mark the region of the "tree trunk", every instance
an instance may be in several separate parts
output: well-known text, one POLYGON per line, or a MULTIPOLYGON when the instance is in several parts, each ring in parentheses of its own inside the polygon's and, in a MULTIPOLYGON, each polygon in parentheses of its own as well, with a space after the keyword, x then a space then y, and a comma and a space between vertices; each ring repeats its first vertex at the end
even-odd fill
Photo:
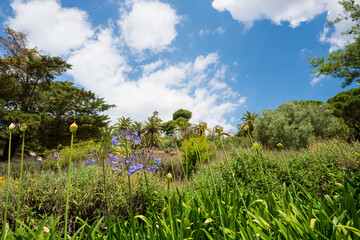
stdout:
POLYGON ((150 146, 152 149, 153 145, 153 133, 151 133, 151 142, 150 146))
MULTIPOLYGON (((16 149, 19 145, 19 144, 21 137, 18 135, 12 135, 11 149, 10 158, 13 159, 11 158, 15 155, 16 149)), ((9 139, 7 139, 6 143, 4 148, 2 157, 0 159, 2 162, 8 161, 8 157, 9 143, 9 139)))

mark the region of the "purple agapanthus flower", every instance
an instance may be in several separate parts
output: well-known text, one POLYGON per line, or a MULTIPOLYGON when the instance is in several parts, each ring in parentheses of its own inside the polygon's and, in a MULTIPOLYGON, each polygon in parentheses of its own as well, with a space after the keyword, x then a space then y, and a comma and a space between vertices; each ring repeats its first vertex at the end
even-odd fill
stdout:
POLYGON ((59 152, 55 151, 53 157, 54 155, 55 160, 60 160, 59 152))
POLYGON ((117 159, 112 158, 111 162, 109 159, 109 162, 113 164, 114 167, 113 172, 116 168, 117 169, 121 172, 127 172, 128 176, 130 176, 141 171, 147 171, 156 172, 159 168, 161 164, 161 159, 159 158, 155 158, 152 156, 152 152, 151 152, 144 149, 140 152, 129 156, 123 157, 123 160, 117 159))
POLYGON ((116 135, 112 137, 112 144, 118 146, 120 146, 122 141, 130 142, 136 146, 141 144, 141 141, 138 135, 138 132, 132 129, 128 128, 123 128, 119 130, 119 131, 116 135))

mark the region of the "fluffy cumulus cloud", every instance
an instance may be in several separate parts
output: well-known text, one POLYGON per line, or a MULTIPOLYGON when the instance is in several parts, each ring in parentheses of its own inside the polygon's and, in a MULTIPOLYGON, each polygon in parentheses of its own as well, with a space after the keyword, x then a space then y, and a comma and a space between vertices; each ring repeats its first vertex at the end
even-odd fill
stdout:
POLYGON ((326 0, 275 0, 271 1, 265 0, 256 0, 252 1, 242 0, 214 0, 212 3, 213 8, 219 11, 229 11, 233 18, 241 22, 245 23, 247 27, 251 27, 254 21, 264 19, 269 19, 276 24, 280 24, 285 21, 290 23, 290 27, 297 27, 301 23, 313 19, 317 15, 325 11, 326 7, 326 0))
POLYGON ((106 30, 99 39, 87 45, 81 50, 74 53, 68 61, 75 66, 71 73, 80 84, 105 97, 108 102, 116 104, 117 108, 113 109, 108 112, 111 118, 115 119, 121 116, 130 116, 135 120, 142 121, 151 116, 153 111, 159 111, 161 119, 170 120, 173 112, 180 108, 184 108, 193 112, 192 122, 208 121, 210 127, 220 123, 227 129, 234 129, 226 118, 227 114, 235 110, 244 103, 246 98, 231 89, 225 81, 226 75, 226 68, 218 62, 218 57, 216 53, 211 53, 206 56, 200 56, 191 62, 180 62, 173 65, 160 60, 137 68, 141 72, 140 76, 135 80, 127 78, 127 73, 130 69, 122 57, 116 53, 116 48, 108 38, 106 30), (90 61, 84 63, 84 59, 93 59, 95 58, 101 61, 90 61), (101 58, 105 52, 110 58, 101 58))
POLYGON ((122 34, 123 39, 127 45, 135 50, 140 51, 147 49, 156 52, 166 49, 176 37, 177 33, 175 26, 180 22, 180 18, 176 13, 176 12, 169 4, 156 1, 133 1, 129 10, 122 11, 121 19, 118 21, 122 34))
MULTIPOLYGON (((271 1, 265 0, 256 0, 252 1, 242 0, 213 0, 212 7, 221 12, 228 11, 234 19, 245 24, 247 28, 251 27, 255 21, 265 19, 269 20, 276 24, 281 24, 284 22, 289 22, 290 27, 294 28, 298 26, 303 22, 309 21, 318 15, 327 12, 327 20, 332 21, 342 13, 343 9, 338 0, 275 0, 271 1)), ((320 36, 320 41, 327 42, 331 44, 330 51, 334 50, 338 48, 343 48, 345 44, 352 41, 352 37, 340 34, 347 29, 353 24, 349 21, 342 21, 334 25, 334 29, 330 30, 329 26, 325 26, 323 31, 320 36)), ((360 3, 360 1, 356 0, 355 2, 360 3)))
POLYGON ((87 20, 88 17, 86 12, 76 8, 62 8, 59 2, 55 0, 34 0, 30 1, 16 0, 10 3, 14 13, 14 17, 7 20, 5 24, 9 27, 27 34, 28 38, 33 46, 41 46, 41 49, 50 54, 57 55, 67 55, 70 51, 79 47, 90 37, 94 34, 91 26, 87 20))

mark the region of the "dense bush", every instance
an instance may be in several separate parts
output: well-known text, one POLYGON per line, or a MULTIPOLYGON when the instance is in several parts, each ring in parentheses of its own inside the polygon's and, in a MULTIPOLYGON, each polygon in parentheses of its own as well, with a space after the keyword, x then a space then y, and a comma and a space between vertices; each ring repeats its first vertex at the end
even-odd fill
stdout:
POLYGON ((214 156, 214 151, 210 148, 206 142, 205 138, 201 137, 196 137, 198 138, 190 138, 185 140, 182 144, 181 149, 183 153, 181 160, 183 167, 185 170, 185 172, 189 175, 199 166, 204 162, 206 161, 214 156))
MULTIPOLYGON (((54 149, 45 151, 44 153, 46 160, 44 164, 45 166, 49 166, 53 168, 54 169, 59 168, 63 168, 66 166, 68 166, 68 162, 70 158, 70 147, 68 146, 64 147, 60 146, 58 149, 54 149), (56 153, 57 151, 58 156, 54 156, 55 151, 56 153)), ((87 141, 74 144, 72 154, 72 162, 83 162, 89 159, 89 154, 93 153, 94 149, 99 149, 100 145, 100 144, 93 142, 95 141, 89 140, 91 141, 87 141)))
POLYGON ((271 110, 264 110, 262 113, 263 117, 259 118, 255 123, 254 135, 254 139, 271 148, 275 148, 278 143, 282 143, 285 148, 298 148, 305 147, 312 141, 319 139, 330 139, 336 137, 346 137, 347 135, 348 129, 341 119, 334 117, 330 108, 326 103, 316 102, 294 101, 283 104, 273 111, 271 110))
POLYGON ((338 118, 343 118, 345 122, 349 128, 349 137, 350 139, 354 138, 360 141, 360 117, 359 119, 360 111, 360 88, 355 88, 336 94, 335 96, 327 100, 327 103, 331 106, 335 116, 340 117, 338 118))

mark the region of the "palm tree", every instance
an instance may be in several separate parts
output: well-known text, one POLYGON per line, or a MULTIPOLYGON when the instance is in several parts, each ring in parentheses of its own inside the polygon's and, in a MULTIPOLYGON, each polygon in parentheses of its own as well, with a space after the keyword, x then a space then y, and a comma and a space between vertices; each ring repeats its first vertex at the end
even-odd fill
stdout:
POLYGON ((181 133, 182 137, 186 138, 186 136, 185 136, 189 129, 192 125, 192 124, 187 121, 189 120, 182 117, 180 117, 175 120, 176 122, 176 126, 174 130, 177 131, 179 131, 181 133))
MULTIPOLYGON (((245 115, 244 113, 243 116, 241 119, 242 123, 238 125, 238 131, 242 131, 246 129, 247 128, 249 132, 250 136, 251 135, 253 130, 254 130, 254 124, 255 120, 259 117, 260 114, 255 112, 251 113, 252 112, 247 111, 245 115)), ((244 136, 246 136, 247 132, 245 130, 244 132, 244 136)))
POLYGON ((157 144, 154 144, 154 135, 159 134, 162 132, 162 128, 161 124, 162 120, 156 116, 159 114, 155 111, 153 115, 153 116, 148 118, 148 121, 145 121, 145 127, 144 125, 145 132, 146 130, 145 136, 150 137, 150 141, 149 146, 152 147, 157 144))
POLYGON ((132 123, 132 121, 130 117, 125 118, 127 117, 122 116, 122 117, 117 119, 118 122, 113 126, 115 127, 117 131, 120 130, 122 130, 126 128, 130 128, 132 123))

